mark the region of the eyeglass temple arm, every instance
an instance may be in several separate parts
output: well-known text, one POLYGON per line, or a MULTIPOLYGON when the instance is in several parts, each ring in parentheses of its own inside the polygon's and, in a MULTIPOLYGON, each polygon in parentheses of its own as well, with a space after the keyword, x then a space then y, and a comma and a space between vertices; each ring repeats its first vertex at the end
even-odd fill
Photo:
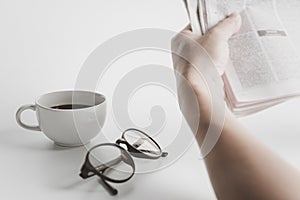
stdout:
MULTIPOLYGON (((132 146, 137 149, 139 147, 144 143, 145 139, 142 138, 138 139, 134 144, 133 142, 132 146)), ((150 153, 152 153, 157 155, 160 153, 155 152, 155 151, 143 149, 139 149, 139 151, 150 153)), ((126 144, 125 140, 123 139, 119 139, 115 142, 118 144, 124 143, 126 144)), ((168 154, 168 152, 162 152, 161 157, 166 157, 168 154)))
POLYGON ((106 163, 100 165, 96 167, 95 167, 98 172, 102 171, 102 172, 109 168, 110 168, 115 165, 119 163, 123 160, 122 157, 123 156, 118 156, 118 157, 106 163))
MULTIPOLYGON (((139 149, 139 151, 147 153, 151 153, 154 154, 159 155, 159 152, 145 149, 139 149)), ((168 154, 168 152, 162 152, 161 157, 166 157, 168 154)))
MULTIPOLYGON (((136 148, 137 148, 141 146, 144 142, 146 140, 143 138, 138 139, 134 144, 131 145, 136 148)), ((139 151, 146 152, 146 153, 150 153, 158 155, 159 153, 155 151, 143 149, 139 149, 139 151)), ((167 152, 162 152, 161 157, 165 157, 169 154, 167 152)))
MULTIPOLYGON (((120 156, 115 159, 113 159, 113 160, 106 163, 100 165, 94 168, 98 171, 96 172, 98 172, 102 171, 103 173, 106 169, 111 168, 111 166, 115 165, 121 162, 122 160, 122 156, 120 156)), ((91 170, 87 169, 87 168, 85 165, 81 170, 80 176, 85 179, 91 177, 95 175, 95 173, 91 170)))
MULTIPOLYGON (((108 183, 107 184, 107 180, 106 182, 104 178, 99 175, 99 171, 97 171, 97 174, 100 178, 99 183, 100 181, 100 185, 101 183, 105 189, 112 195, 117 195, 118 191, 108 183)), ((122 158, 124 157, 122 155, 113 160, 109 162, 108 162, 105 164, 100 165, 99 167, 101 166, 105 167, 100 170, 103 171, 110 168, 110 167, 119 163, 122 161, 124 161, 124 162, 129 164, 127 160, 122 158)))
POLYGON ((100 176, 98 175, 100 177, 99 182, 110 194, 114 196, 115 195, 117 195, 118 191, 118 190, 113 187, 108 183, 100 176))

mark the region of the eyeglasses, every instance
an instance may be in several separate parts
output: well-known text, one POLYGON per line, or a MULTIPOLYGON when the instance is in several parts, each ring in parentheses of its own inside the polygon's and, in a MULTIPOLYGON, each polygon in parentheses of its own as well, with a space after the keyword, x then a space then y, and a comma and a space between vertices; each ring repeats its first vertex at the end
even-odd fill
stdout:
POLYGON ((161 157, 165 157, 169 154, 167 152, 163 152, 157 142, 152 138, 144 132, 134 128, 130 128, 123 132, 121 138, 116 141, 116 143, 106 143, 97 145, 91 148, 88 152, 86 156, 85 161, 81 169, 80 176, 84 179, 97 175, 100 179, 99 181, 108 192, 112 195, 115 195, 119 192, 107 182, 122 183, 127 181, 132 178, 135 172, 135 165, 132 156, 134 157, 146 159, 157 159, 161 157), (127 152, 121 145, 121 144, 125 145, 127 149, 127 152))

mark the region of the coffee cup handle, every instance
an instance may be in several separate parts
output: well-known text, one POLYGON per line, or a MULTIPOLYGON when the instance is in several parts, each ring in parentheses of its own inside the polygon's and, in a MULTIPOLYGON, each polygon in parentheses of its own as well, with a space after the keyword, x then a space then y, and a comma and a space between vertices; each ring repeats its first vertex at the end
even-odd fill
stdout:
POLYGON ((22 113, 26 110, 30 109, 31 110, 36 111, 36 106, 34 105, 25 105, 21 107, 17 110, 16 115, 16 120, 18 124, 22 127, 26 129, 37 131, 41 131, 40 127, 39 125, 35 126, 28 125, 22 122, 21 117, 22 113))

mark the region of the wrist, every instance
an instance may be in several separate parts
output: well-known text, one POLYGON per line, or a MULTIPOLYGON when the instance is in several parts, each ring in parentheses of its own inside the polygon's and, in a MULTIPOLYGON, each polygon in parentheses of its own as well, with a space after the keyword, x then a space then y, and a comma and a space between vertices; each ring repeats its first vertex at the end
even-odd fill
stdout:
POLYGON ((230 128, 230 124, 236 119, 234 115, 232 113, 227 107, 223 101, 223 105, 218 105, 215 107, 210 104, 210 106, 206 106, 209 104, 207 104, 203 106, 200 105, 200 117, 197 134, 196 139, 200 146, 207 135, 208 134, 212 134, 216 135, 212 137, 217 137, 218 134, 221 134, 230 128), (214 112, 213 109, 218 110, 214 112))

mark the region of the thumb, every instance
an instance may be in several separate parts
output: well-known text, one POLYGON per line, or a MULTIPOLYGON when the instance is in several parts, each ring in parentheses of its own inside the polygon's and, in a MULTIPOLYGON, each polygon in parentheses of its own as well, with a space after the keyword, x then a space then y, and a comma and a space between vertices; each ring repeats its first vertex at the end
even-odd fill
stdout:
POLYGON ((241 19, 240 15, 236 13, 233 13, 221 21, 210 30, 211 35, 212 34, 215 34, 216 37, 227 41, 231 36, 239 31, 241 24, 241 19))

